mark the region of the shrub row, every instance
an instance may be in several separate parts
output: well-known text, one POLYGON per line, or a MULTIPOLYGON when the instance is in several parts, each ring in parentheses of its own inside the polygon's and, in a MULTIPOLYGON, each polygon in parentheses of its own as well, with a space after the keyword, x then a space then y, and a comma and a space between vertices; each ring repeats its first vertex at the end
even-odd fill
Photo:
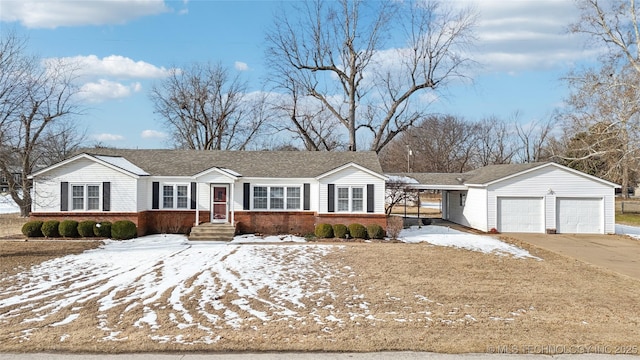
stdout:
POLYGON ((372 239, 383 239, 385 236, 385 231, 379 224, 373 224, 366 227, 361 224, 355 223, 348 225, 340 224, 330 225, 332 224, 321 223, 316 226, 315 231, 315 236, 319 238, 349 238, 372 239))
POLYGON ((107 221, 99 222, 88 220, 79 222, 74 220, 67 220, 59 221, 55 220, 41 221, 36 220, 25 223, 22 228, 22 233, 28 237, 45 237, 49 238, 62 237, 68 238, 83 237, 101 237, 122 240, 130 239, 136 237, 137 233, 136 225, 132 221, 126 220, 122 220, 112 223, 107 221))

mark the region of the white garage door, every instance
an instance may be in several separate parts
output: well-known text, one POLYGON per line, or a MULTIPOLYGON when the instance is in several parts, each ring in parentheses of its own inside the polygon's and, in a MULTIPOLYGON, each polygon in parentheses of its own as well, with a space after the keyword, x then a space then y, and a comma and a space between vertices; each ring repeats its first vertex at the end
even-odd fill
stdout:
POLYGON ((539 233, 544 232, 543 199, 538 197, 498 197, 497 201, 498 207, 498 231, 503 232, 524 232, 539 233))
POLYGON ((557 198, 557 218, 556 229, 558 233, 602 233, 603 221, 602 202, 602 198, 557 198))

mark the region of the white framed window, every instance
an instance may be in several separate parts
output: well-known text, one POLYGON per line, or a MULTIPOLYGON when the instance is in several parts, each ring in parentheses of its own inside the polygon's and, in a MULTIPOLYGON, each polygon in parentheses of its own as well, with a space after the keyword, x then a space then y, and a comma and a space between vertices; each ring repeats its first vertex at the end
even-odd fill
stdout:
POLYGON ((100 210, 101 198, 100 184, 71 184, 71 190, 70 194, 71 200, 71 210, 76 211, 83 211, 100 210))
POLYGON ((302 192, 300 186, 268 186, 261 185, 253 187, 253 210, 301 210, 301 196, 302 192))
POLYGON ((364 211, 364 187, 348 186, 350 187, 342 186, 338 186, 336 194, 337 212, 360 212, 364 211))
POLYGON ((254 209, 268 209, 268 187, 264 186, 255 186, 253 192, 253 205, 254 209))
POLYGON ((162 189, 162 209, 189 209, 189 186, 186 184, 163 184, 162 189))

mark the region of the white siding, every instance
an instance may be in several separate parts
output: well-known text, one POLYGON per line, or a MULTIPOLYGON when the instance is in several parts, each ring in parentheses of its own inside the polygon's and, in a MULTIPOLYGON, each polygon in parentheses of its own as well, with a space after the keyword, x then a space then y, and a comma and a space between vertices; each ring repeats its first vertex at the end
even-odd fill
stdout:
POLYGON ((614 233, 614 191, 613 187, 584 176, 551 165, 492 184, 488 188, 487 201, 488 217, 488 228, 497 227, 497 198, 503 196, 540 197, 544 198, 545 220, 546 229, 555 229, 556 221, 556 197, 602 197, 604 202, 604 225, 605 233, 614 233))
POLYGON ((486 227, 486 190, 481 188, 471 188, 467 191, 449 191, 447 196, 448 200, 448 220, 466 226, 485 231, 489 231, 486 227), (461 194, 464 198, 464 205, 460 205, 461 199, 461 194))
POLYGON ((138 199, 137 192, 137 180, 133 177, 106 166, 84 158, 80 158, 69 163, 51 170, 39 176, 34 179, 36 191, 33 207, 33 212, 60 212, 60 182, 67 182, 71 184, 101 184, 105 182, 110 182, 110 212, 137 212, 136 203, 138 199))
POLYGON ((359 186, 364 187, 364 199, 365 201, 363 213, 366 213, 367 184, 374 184, 374 213, 379 214, 384 214, 385 190, 385 181, 355 167, 347 167, 347 168, 322 178, 319 183, 319 208, 318 213, 328 213, 328 184, 334 184, 337 186, 359 186))

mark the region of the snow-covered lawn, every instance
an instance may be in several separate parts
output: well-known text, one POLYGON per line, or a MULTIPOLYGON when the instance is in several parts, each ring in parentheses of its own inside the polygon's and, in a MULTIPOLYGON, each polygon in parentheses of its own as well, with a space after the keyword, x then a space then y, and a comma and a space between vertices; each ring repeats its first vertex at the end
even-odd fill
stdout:
POLYGON ((404 242, 411 243, 427 242, 433 245, 459 248, 491 254, 504 255, 510 255, 516 258, 531 258, 540 259, 533 256, 527 251, 516 246, 504 242, 489 236, 472 234, 463 232, 444 226, 432 226, 424 226, 420 228, 416 226, 403 230, 400 234, 399 239, 404 242))
MULTIPOLYGON (((218 242, 190 242, 182 235, 154 235, 126 241, 107 240, 101 248, 48 261, 25 272, 0 280, 0 328, 11 322, 19 321, 24 325, 21 331, 10 336, 15 339, 28 339, 35 328, 54 327, 71 324, 87 316, 97 316, 98 328, 104 335, 103 340, 121 340, 128 338, 123 332, 122 318, 134 316, 133 327, 150 330, 152 340, 159 342, 192 343, 212 343, 217 341, 216 329, 223 327, 237 328, 243 324, 296 319, 306 300, 311 299, 321 307, 331 302, 334 295, 329 287, 329 281, 336 276, 348 276, 351 271, 337 271, 325 268, 319 260, 326 254, 340 248, 332 245, 241 245, 218 242), (175 330, 192 328, 200 332, 195 340, 177 336, 175 330), (97 313, 87 312, 86 303, 97 307, 97 313)), ((334 323, 342 320, 331 320, 317 315, 315 321, 334 323)), ((251 238, 239 238, 246 241, 251 238)))
MULTIPOLYGON (((148 340, 158 343, 209 344, 220 340, 220 331, 227 329, 255 329, 283 322, 293 329, 299 324, 316 324, 326 335, 350 322, 379 320, 371 310, 369 301, 357 287, 349 286, 348 293, 336 293, 332 285, 358 275, 351 267, 324 261, 324 256, 344 250, 343 245, 315 244, 294 244, 306 240, 292 236, 260 237, 248 235, 236 237, 232 242, 191 242, 183 235, 153 235, 125 241, 106 240, 101 247, 76 255, 70 255, 48 261, 12 276, 0 279, 0 328, 11 329, 5 332, 6 338, 24 342, 37 334, 39 339, 49 329, 67 326, 83 329, 93 327, 92 333, 97 333, 99 341, 134 340, 139 332, 148 334, 148 340), (260 242, 285 242, 289 244, 255 244, 260 242)), ((436 225, 404 230, 401 238, 407 242, 422 242, 520 258, 532 256, 525 251, 487 236, 471 235, 436 225)), ((78 333, 67 334, 62 330, 59 341, 77 340, 78 333)))
POLYGON ((20 210, 18 206, 8 194, 0 194, 0 214, 20 213, 20 210))

